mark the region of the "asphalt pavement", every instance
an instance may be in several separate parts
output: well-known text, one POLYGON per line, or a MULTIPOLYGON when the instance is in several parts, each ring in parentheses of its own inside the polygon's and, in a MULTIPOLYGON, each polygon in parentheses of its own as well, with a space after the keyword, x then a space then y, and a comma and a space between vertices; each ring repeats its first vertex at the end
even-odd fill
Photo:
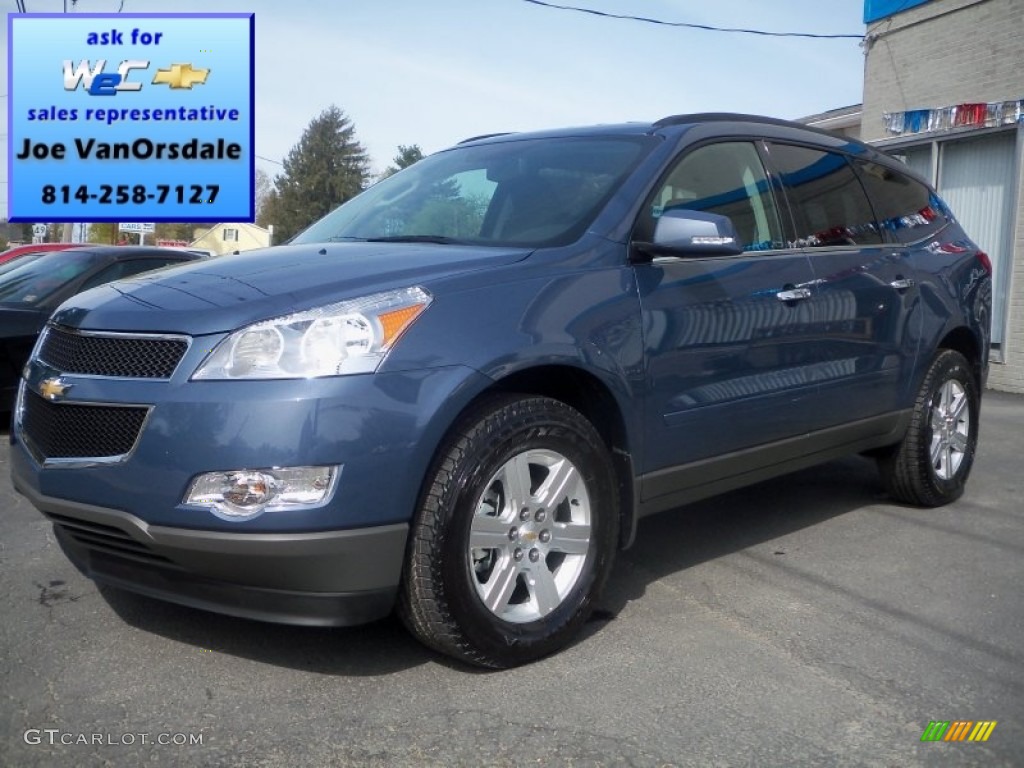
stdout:
POLYGON ((0 447, 0 766, 609 765, 665 766, 1021 766, 1024 754, 1024 398, 986 392, 979 455, 965 498, 945 508, 921 511, 888 502, 870 461, 855 456, 645 520, 635 547, 619 556, 601 607, 579 642, 556 656, 517 670, 484 673, 449 662, 419 646, 395 620, 343 630, 285 627, 219 616, 102 588, 83 578, 59 551, 48 522, 10 488, 6 434, 0 447), (996 721, 988 742, 921 742, 930 721, 996 721))

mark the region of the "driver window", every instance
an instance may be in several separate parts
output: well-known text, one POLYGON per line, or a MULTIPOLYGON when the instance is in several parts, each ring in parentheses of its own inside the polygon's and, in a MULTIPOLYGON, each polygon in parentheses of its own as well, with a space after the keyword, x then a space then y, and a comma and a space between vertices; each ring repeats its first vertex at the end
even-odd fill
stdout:
POLYGON ((653 197, 647 209, 648 225, 652 233, 657 219, 664 211, 682 208, 728 216, 732 221, 745 251, 771 250, 784 247, 780 223, 767 177, 755 147, 750 142, 726 142, 698 148, 681 158, 653 197))

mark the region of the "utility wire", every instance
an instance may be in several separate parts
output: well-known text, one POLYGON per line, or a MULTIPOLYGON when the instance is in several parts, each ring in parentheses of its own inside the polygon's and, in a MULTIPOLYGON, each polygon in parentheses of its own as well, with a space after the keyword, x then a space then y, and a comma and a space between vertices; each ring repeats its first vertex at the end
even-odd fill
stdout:
POLYGON ((280 161, 272 159, 256 154, 255 157, 262 160, 279 165, 283 167, 283 163, 280 161))
POLYGON ((682 22, 672 22, 646 17, 612 13, 574 6, 561 5, 540 0, 522 0, 527 3, 548 8, 571 11, 609 18, 629 20, 665 26, 687 28, 707 31, 748 34, 772 37, 790 37, 820 39, 863 39, 863 34, 824 34, 793 32, 776 32, 761 30, 741 28, 729 28, 682 22))

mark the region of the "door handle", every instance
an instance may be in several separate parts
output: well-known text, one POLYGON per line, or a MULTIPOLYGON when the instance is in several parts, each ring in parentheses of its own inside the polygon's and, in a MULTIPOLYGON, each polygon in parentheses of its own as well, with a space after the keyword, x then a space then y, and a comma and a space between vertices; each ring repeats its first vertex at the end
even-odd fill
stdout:
POLYGON ((811 289, 803 287, 797 287, 781 290, 776 293, 776 298, 780 301, 789 303, 804 300, 809 298, 813 295, 811 289))
POLYGON ((915 285, 915 281, 911 278, 898 277, 898 278, 890 282, 890 286, 896 290, 902 292, 907 290, 915 285))

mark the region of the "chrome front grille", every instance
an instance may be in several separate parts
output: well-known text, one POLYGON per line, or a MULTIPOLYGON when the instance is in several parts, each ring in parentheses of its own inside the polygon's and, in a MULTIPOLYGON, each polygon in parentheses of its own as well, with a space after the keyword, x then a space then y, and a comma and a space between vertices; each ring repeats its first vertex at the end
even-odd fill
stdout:
POLYGON ((113 334, 67 330, 58 326, 51 326, 46 329, 37 354, 38 359, 62 373, 73 374, 131 378, 169 379, 188 349, 189 341, 187 337, 163 335, 113 334))

